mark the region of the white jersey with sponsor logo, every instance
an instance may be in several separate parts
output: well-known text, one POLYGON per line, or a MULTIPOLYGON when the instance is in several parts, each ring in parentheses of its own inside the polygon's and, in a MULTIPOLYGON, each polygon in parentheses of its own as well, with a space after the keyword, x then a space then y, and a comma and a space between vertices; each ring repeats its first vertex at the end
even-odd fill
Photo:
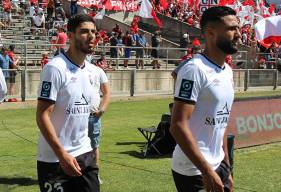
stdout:
MULTIPOLYGON (((214 63, 202 54, 196 54, 193 59, 189 60, 187 64, 182 67, 178 73, 177 77, 175 95, 175 100, 178 100, 195 105, 194 110, 189 121, 189 127, 203 156, 215 170, 224 158, 224 152, 222 148, 224 135, 234 97, 233 78, 232 70, 226 63, 223 68, 214 63)), ((177 145, 174 151, 172 161, 172 169, 180 174, 189 176, 202 174, 197 168, 188 158, 183 152, 179 146, 177 145)))
POLYGON ((91 109, 94 113, 95 112, 99 110, 100 100, 101 102, 100 95, 100 89, 101 85, 108 82, 108 79, 105 73, 101 68, 94 65, 93 66, 93 73, 92 71, 93 76, 93 80, 94 96, 93 94, 94 99, 92 103, 91 109))
MULTIPOLYGON (((41 77, 38 95, 39 95, 38 99, 45 100, 49 100, 54 102, 54 110, 50 118, 60 142, 68 153, 75 157, 90 151, 92 150, 89 137, 88 136, 88 121, 91 105, 94 101, 93 93, 94 91, 93 87, 94 77, 92 73, 95 70, 92 64, 85 62, 85 66, 82 68, 72 63, 65 54, 60 54, 49 62, 42 70, 41 77)), ((57 162, 58 159, 54 152, 45 139, 40 133, 37 160, 45 162, 57 162)))

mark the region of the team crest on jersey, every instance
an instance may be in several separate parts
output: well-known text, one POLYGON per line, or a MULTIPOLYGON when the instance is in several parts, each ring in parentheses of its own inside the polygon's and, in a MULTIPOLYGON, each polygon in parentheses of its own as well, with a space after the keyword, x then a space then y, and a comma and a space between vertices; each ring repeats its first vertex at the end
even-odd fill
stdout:
POLYGON ((43 80, 42 85, 40 96, 43 97, 49 97, 50 96, 52 83, 50 82, 44 81, 43 80))
POLYGON ((185 79, 182 79, 181 85, 180 87, 179 96, 186 99, 190 99, 192 94, 192 92, 194 81, 185 79))

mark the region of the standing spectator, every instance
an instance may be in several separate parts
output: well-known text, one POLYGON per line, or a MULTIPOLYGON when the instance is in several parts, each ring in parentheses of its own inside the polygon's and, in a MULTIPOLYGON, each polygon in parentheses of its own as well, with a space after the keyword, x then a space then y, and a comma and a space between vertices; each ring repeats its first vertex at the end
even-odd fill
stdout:
POLYGON ((144 54, 144 50, 146 46, 147 42, 146 43, 146 38, 144 37, 143 32, 141 32, 139 31, 138 35, 136 37, 136 59, 135 66, 136 64, 136 69, 139 69, 140 66, 142 70, 144 67, 144 60, 143 62, 144 54))
POLYGON ((62 26, 64 26, 65 18, 66 20, 66 15, 64 10, 60 1, 56 1, 55 4, 55 21, 57 22, 62 26))
POLYGON ((121 34, 122 32, 121 28, 120 28, 119 24, 116 24, 114 28, 113 27, 112 32, 117 33, 117 35, 121 34))
POLYGON ((68 39, 67 34, 65 32, 64 28, 60 25, 58 25, 57 28, 57 35, 55 44, 56 50, 55 54, 53 55, 55 56, 59 54, 61 52, 65 52, 66 43, 68 39))
POLYGON ((4 11, 4 23, 6 26, 10 26, 12 19, 11 11, 12 9, 12 4, 10 0, 3 0, 2 4, 4 11))
POLYGON ((162 41, 161 34, 160 36, 160 31, 156 31, 152 36, 151 41, 153 49, 152 48, 151 55, 153 59, 152 63, 153 69, 160 69, 160 65, 161 66, 159 62, 159 52, 160 44, 162 41))
POLYGON ((35 11, 36 7, 34 3, 32 1, 29 8, 29 15, 31 18, 35 15, 35 11))
POLYGON ((5 81, 5 77, 4 76, 1 67, 0 70, 0 103, 3 101, 7 93, 7 86, 5 81))
POLYGON ((123 38, 123 42, 124 46, 126 46, 125 50, 124 53, 125 51, 124 67, 126 69, 128 69, 128 59, 132 58, 131 57, 131 48, 133 44, 133 39, 129 31, 127 31, 125 36, 123 38))
POLYGON ((47 3, 47 20, 49 21, 53 16, 55 8, 55 1, 53 0, 48 0, 47 3))
MULTIPOLYGON (((3 71, 4 76, 5 78, 6 84, 9 85, 8 83, 9 83, 10 74, 8 70, 9 70, 9 67, 12 62, 12 61, 8 55, 8 51, 9 51, 6 47, 2 47, 0 57, 0 67, 3 71)), ((10 90, 8 93, 9 95, 10 90)))
POLYGON ((109 63, 109 66, 112 66, 112 63, 116 62, 114 61, 115 60, 113 59, 118 57, 118 48, 116 47, 118 43, 118 38, 117 40, 118 33, 112 32, 113 33, 112 36, 109 41, 110 41, 110 46, 114 46, 112 47, 110 47, 110 55, 111 59, 109 63))
POLYGON ((185 49, 180 51, 183 52, 181 53, 186 54, 186 50, 188 46, 190 43, 190 38, 188 33, 187 32, 183 34, 180 39, 180 48, 185 49))
MULTIPOLYGON (((88 133, 89 137, 91 140, 91 145, 94 151, 96 164, 99 165, 99 161, 100 157, 99 148, 101 133, 101 118, 102 116, 105 112, 108 106, 110 99, 110 90, 108 80, 106 75, 104 71, 100 68, 94 65, 95 69, 93 75, 94 82, 93 83, 94 95, 94 99, 91 106, 91 111, 89 119, 89 129, 88 133), (102 93, 102 98, 100 94, 100 93, 102 93)), ((100 184, 102 184, 100 177, 98 177, 100 184)))
MULTIPOLYGON (((12 70, 9 73, 9 95, 11 95, 11 96, 15 95, 15 83, 17 72, 13 70, 17 70, 18 68, 19 63, 20 59, 20 56, 14 56, 15 48, 15 46, 14 45, 10 45, 9 48, 10 49, 8 53, 8 55, 10 59, 9 69, 12 70)), ((11 101, 16 102, 17 102, 17 100, 16 98, 12 98, 11 101)))
POLYGON ((70 47, 66 53, 62 53, 50 61, 43 69, 41 74, 36 117, 37 123, 41 133, 39 138, 38 147, 37 163, 38 179, 41 192, 53 191, 57 191, 71 192, 75 191, 92 192, 99 192, 98 172, 98 168, 95 162, 95 158, 91 146, 91 142, 88 136, 88 123, 91 107, 96 100, 93 93, 96 91, 93 86, 96 69, 89 62, 85 61, 86 55, 92 53, 94 48, 92 43, 95 39, 95 33, 96 29, 93 18, 87 15, 79 15, 79 14, 69 19, 67 26, 70 43, 70 47))
POLYGON ((76 15, 78 11, 77 0, 71 0, 70 3, 71 3, 70 8, 71 12, 71 16, 72 16, 76 15))
POLYGON ((223 192, 233 192, 233 181, 230 172, 230 167, 227 146, 227 138, 226 129, 234 97, 233 78, 233 73, 230 67, 224 62, 226 55, 237 53, 241 36, 235 10, 228 7, 218 6, 210 8, 203 12, 201 19, 201 29, 206 41, 206 48, 202 54, 198 54, 179 70, 177 77, 175 88, 175 99, 173 107, 171 125, 170 130, 177 143, 172 160, 172 172, 175 184, 178 192, 210 191, 223 192), (218 119, 224 119, 222 122, 218 119))

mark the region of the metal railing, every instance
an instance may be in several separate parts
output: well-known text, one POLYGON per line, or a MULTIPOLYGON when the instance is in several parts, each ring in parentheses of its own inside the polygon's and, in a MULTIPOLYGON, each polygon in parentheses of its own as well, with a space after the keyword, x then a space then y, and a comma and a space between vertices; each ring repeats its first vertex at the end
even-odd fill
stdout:
MULTIPOLYGON (((174 92, 174 81, 170 74, 171 74, 172 70, 139 70, 134 69, 130 70, 122 70, 108 71, 107 74, 109 81, 110 88, 113 96, 129 96, 152 95, 172 95, 174 92)), ((234 70, 234 81, 235 91, 239 91, 270 90, 274 90, 281 86, 281 82, 279 77, 281 74, 276 70, 249 69, 243 70, 234 70)), ((37 98, 37 93, 39 85, 40 78, 40 74, 41 70, 29 69, 19 70, 18 69, 16 77, 14 94, 12 95, 8 94, 7 98, 21 98, 22 101, 28 100, 32 100, 37 98)), ((3 70, 3 72, 8 71, 13 71, 11 70, 3 70)), ((9 82, 8 85, 9 88, 9 82)))

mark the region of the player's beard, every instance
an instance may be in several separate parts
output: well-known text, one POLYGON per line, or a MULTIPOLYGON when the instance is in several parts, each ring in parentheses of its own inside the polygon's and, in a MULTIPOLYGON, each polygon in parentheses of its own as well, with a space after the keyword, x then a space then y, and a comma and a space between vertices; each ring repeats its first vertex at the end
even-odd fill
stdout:
MULTIPOLYGON (((75 38, 75 45, 77 46, 75 46, 77 50, 78 50, 85 54, 90 54, 94 51, 93 50, 89 45, 88 47, 89 42, 87 41, 83 41, 77 38, 75 38)), ((94 41, 92 40, 94 39, 90 40, 90 41, 94 41)))
POLYGON ((216 46, 222 51, 226 54, 235 54, 238 50, 238 43, 235 42, 239 42, 239 39, 228 40, 224 38, 220 37, 222 38, 218 38, 218 40, 216 42, 216 46))

